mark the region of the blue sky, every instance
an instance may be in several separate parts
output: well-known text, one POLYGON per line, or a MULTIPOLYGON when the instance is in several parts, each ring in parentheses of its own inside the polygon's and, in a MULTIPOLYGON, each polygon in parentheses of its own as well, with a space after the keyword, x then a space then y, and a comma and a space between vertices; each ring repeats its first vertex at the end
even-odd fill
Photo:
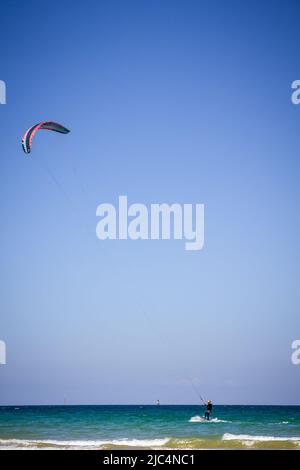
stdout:
POLYGON ((0 251, 0 336, 7 344, 7 365, 0 368, 0 402, 18 404, 82 403, 152 403, 158 398, 164 403, 195 403, 198 398, 185 377, 193 377, 201 393, 219 403, 299 403, 300 368, 291 364, 291 342, 300 336, 299 304, 299 142, 300 108, 291 103, 291 82, 299 78, 299 1, 99 1, 21 2, 13 0, 1 4, 0 57, 0 79, 7 83, 7 104, 0 107, 0 214, 1 218, 0 251), (104 201, 116 204, 121 194, 127 194, 129 202, 205 203, 205 248, 200 252, 185 252, 182 241, 99 241, 96 237, 96 206, 104 201), (24 129, 42 120, 57 120, 73 131, 67 137, 46 132, 36 137, 30 158, 22 152, 20 141, 24 129), (56 185, 48 172, 54 175, 61 188, 56 185))

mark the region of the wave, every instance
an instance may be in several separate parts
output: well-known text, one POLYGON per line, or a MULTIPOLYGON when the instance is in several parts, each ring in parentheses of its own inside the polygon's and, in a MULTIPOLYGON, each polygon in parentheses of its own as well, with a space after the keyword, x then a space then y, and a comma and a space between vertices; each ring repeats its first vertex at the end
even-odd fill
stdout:
POLYGON ((300 437, 282 437, 240 434, 234 434, 226 433, 222 436, 194 436, 146 439, 130 439, 82 440, 68 440, 10 439, 0 439, 0 450, 87 450, 138 449, 221 449, 241 449, 245 448, 270 449, 300 449, 300 437))
POLYGON ((296 441, 300 443, 300 437, 288 437, 276 436, 278 437, 272 436, 266 436, 240 435, 236 435, 228 433, 225 433, 222 438, 224 440, 237 440, 258 441, 296 441))
POLYGON ((46 450, 51 449, 105 449, 121 447, 124 448, 130 448, 134 447, 145 448, 161 447, 167 443, 169 439, 165 437, 165 439, 123 439, 101 440, 72 440, 68 441, 58 440, 32 440, 10 439, 0 439, 0 450, 11 449, 17 450, 30 449, 42 449, 46 450))
POLYGON ((195 416, 190 418, 189 422, 195 422, 200 423, 198 422, 205 423, 229 423, 232 421, 228 421, 216 418, 213 418, 209 420, 207 420, 203 417, 199 416, 195 416))
POLYGON ((248 447, 263 448, 300 448, 300 437, 273 436, 257 435, 248 435, 246 434, 236 435, 228 433, 225 433, 222 438, 223 441, 230 442, 235 442, 239 445, 248 447))

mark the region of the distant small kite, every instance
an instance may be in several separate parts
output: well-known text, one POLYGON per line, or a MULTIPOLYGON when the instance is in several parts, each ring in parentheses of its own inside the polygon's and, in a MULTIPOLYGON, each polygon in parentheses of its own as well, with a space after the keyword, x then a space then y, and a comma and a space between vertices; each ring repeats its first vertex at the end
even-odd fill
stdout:
POLYGON ((26 131, 23 136, 22 141, 22 146, 25 153, 28 154, 31 152, 31 147, 33 138, 35 134, 38 130, 46 130, 58 132, 63 134, 67 134, 71 131, 59 124, 51 121, 46 121, 35 125, 26 130, 26 131))

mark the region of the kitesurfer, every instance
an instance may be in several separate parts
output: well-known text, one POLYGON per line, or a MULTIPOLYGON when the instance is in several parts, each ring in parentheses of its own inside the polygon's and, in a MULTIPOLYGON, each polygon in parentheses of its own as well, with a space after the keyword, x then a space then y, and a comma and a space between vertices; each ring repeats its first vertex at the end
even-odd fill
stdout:
POLYGON ((212 402, 213 401, 209 400, 208 401, 204 403, 206 407, 205 414, 204 416, 206 420, 209 420, 210 419, 210 415, 212 411, 213 405, 212 406, 212 402))

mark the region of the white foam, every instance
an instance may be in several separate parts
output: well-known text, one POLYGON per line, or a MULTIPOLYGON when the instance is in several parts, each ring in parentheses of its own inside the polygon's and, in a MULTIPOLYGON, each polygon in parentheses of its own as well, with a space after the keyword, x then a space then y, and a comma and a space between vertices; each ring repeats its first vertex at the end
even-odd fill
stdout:
POLYGON ((232 421, 227 421, 216 418, 213 418, 209 420, 207 420, 203 417, 199 416, 195 416, 190 418, 189 422, 195 422, 200 423, 198 422, 205 423, 229 423, 232 421))
POLYGON ((58 440, 30 440, 8 439, 0 439, 0 449, 37 449, 35 448, 51 449, 55 448, 62 449, 94 449, 109 445, 131 447, 160 447, 166 444, 169 439, 164 439, 125 439, 101 440, 72 440, 68 441, 58 440))
POLYGON ((278 437, 272 436, 258 436, 240 434, 242 435, 236 435, 228 433, 225 433, 222 438, 224 440, 230 441, 231 440, 236 440, 254 442, 262 441, 260 442, 273 441, 286 441, 299 442, 300 444, 300 437, 290 437, 276 436, 278 437))

